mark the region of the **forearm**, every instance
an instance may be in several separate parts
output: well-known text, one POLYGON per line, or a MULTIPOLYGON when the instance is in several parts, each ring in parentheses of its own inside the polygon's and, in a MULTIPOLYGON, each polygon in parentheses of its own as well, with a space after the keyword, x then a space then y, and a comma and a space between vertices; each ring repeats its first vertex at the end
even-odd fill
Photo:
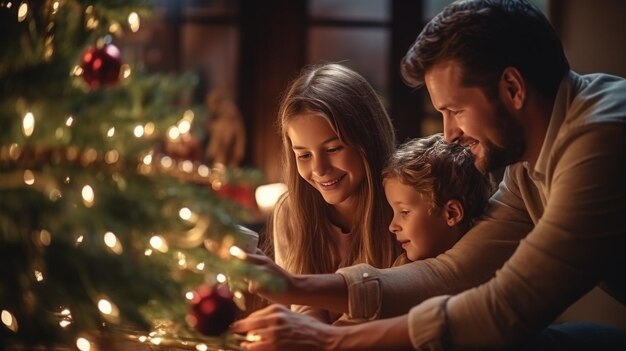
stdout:
POLYGON ((321 322, 327 324, 331 324, 330 316, 329 315, 329 311, 324 309, 309 306, 299 305, 291 305, 291 310, 297 313, 312 317, 321 322))
POLYGON ((336 312, 347 312, 348 308, 348 294, 345 280, 340 274, 318 274, 316 275, 298 275, 293 277, 293 283, 292 288, 287 297, 288 303, 292 304, 312 306, 336 312))
POLYGON ((408 325, 408 319, 407 314, 403 316, 375 321, 352 326, 340 327, 334 327, 331 331, 330 336, 331 340, 328 350, 341 350, 345 351, 356 350, 412 350, 409 334, 408 325))
POLYGON ((401 266, 380 270, 363 264, 341 269, 337 272, 343 275, 348 289, 348 309, 351 318, 368 319, 387 318, 405 314, 411 308, 434 296, 455 294, 480 284, 490 279, 496 271, 514 252, 519 242, 532 228, 532 222, 524 208, 521 197, 510 192, 510 188, 504 187, 491 200, 492 208, 482 221, 471 230, 450 250, 436 258, 409 263, 401 266))

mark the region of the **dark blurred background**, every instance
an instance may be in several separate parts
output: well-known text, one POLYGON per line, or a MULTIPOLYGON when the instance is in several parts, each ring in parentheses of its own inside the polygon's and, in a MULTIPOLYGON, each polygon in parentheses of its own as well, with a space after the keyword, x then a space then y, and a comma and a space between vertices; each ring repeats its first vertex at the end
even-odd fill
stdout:
MULTIPOLYGON (((342 62, 365 76, 380 95, 393 119, 400 140, 432 133, 441 130, 439 117, 434 113, 424 90, 412 91, 402 83, 398 72, 400 60, 425 23, 450 1, 444 0, 257 0, 151 0, 156 9, 152 18, 142 19, 141 31, 124 37, 120 45, 127 61, 141 63, 151 71, 177 72, 192 71, 199 75, 200 81, 193 98, 200 104, 207 92, 218 87, 228 90, 241 110, 247 132, 247 142, 244 165, 262 169, 270 182, 279 180, 278 146, 280 142, 275 129, 276 110, 281 94, 290 80, 304 65, 326 61, 342 62)), ((626 3, 620 0, 532 0, 548 16, 562 37, 567 54, 574 69, 582 73, 601 71, 626 76, 626 3)))

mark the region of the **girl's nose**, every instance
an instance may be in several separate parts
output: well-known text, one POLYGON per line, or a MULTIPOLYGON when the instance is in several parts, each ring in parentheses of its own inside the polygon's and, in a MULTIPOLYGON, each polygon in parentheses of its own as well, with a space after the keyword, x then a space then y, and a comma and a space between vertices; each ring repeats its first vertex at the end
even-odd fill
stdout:
POLYGON ((401 229, 400 226, 399 226, 396 224, 394 219, 393 218, 389 226, 389 231, 394 234, 401 229))
POLYGON ((318 176, 324 176, 328 171, 331 167, 327 157, 323 156, 319 156, 314 158, 313 163, 313 172, 318 176))

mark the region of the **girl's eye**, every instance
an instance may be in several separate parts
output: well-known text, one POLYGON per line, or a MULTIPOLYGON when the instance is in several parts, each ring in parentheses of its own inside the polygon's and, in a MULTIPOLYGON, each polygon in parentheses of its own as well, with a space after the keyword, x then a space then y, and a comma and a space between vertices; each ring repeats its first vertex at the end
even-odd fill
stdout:
POLYGON ((308 160, 306 159, 310 158, 310 154, 309 153, 306 153, 302 154, 296 155, 297 159, 300 160, 308 160))
POLYGON ((400 214, 404 216, 408 215, 410 211, 408 210, 402 210, 401 209, 400 214))
POLYGON ((334 153, 339 151, 343 148, 340 146, 336 146, 338 147, 331 147, 327 149, 327 152, 332 153, 334 153))

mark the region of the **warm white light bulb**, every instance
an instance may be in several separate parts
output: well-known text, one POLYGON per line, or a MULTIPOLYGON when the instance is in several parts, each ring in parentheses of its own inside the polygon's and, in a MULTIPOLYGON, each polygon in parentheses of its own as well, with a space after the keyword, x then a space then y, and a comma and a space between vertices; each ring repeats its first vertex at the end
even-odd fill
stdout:
POLYGON ((184 207, 179 210, 179 217, 184 220, 188 220, 191 219, 192 215, 192 211, 188 208, 184 207))
POLYGON ((87 207, 91 207, 93 204, 95 197, 95 195, 92 187, 88 185, 85 185, 82 189, 81 193, 83 200, 84 205, 87 207))
POLYGON ((198 175, 202 176, 203 177, 208 177, 210 173, 209 167, 203 164, 201 164, 200 166, 199 164, 197 171, 198 175))
POLYGON ((154 123, 153 122, 149 122, 145 124, 144 129, 145 135, 149 136, 153 134, 155 131, 156 127, 154 123))
POLYGON ((23 120, 23 132, 26 137, 30 137, 33 134, 35 123, 34 115, 30 112, 28 112, 24 115, 23 120))
POLYGON ((105 162, 108 164, 112 164, 116 163, 119 159, 119 153, 115 150, 110 150, 105 153, 105 162))
POLYGON ((110 232, 106 232, 104 236, 104 241, 107 246, 111 248, 112 247, 114 247, 117 242, 117 238, 114 233, 110 232))
POLYGON ((90 341, 83 337, 80 337, 76 339, 76 344, 77 348, 81 351, 90 351, 91 347, 91 345, 90 341))
POLYGON ((185 172, 188 173, 192 173, 193 171, 194 166, 192 161, 188 160, 184 160, 180 165, 181 169, 185 172))
POLYGON ((178 129, 181 134, 185 134, 189 132, 191 127, 191 123, 189 121, 185 120, 181 120, 178 124, 178 129))
POLYGON ((158 235, 154 235, 156 236, 152 236, 150 240, 150 244, 152 248, 161 252, 167 252, 169 248, 168 247, 167 243, 163 237, 158 235))
POLYGON ((22 22, 26 17, 28 13, 28 6, 26 2, 24 2, 19 6, 17 15, 18 21, 18 22, 22 22))
POLYGON ((172 158, 168 156, 165 156, 161 158, 160 162, 162 167, 164 168, 168 168, 172 167, 173 163, 173 162, 172 158))
POLYGON ((144 134, 144 127, 141 125, 139 125, 135 127, 133 132, 135 136, 135 137, 139 138, 143 136, 144 134))
POLYGON ((131 12, 128 17, 128 22, 132 32, 136 32, 139 30, 140 26, 140 20, 139 15, 135 12, 131 12))
POLYGON ((1 314, 0 312, 0 317, 3 324, 8 328, 14 332, 16 332, 17 328, 14 316, 8 311, 6 310, 2 310, 1 314))
POLYGON ((38 270, 35 270, 34 273, 35 279, 39 282, 40 282, 44 280, 44 277, 42 272, 38 270))
POLYGON ((287 190, 286 184, 282 183, 274 183, 272 184, 262 185, 258 187, 255 191, 255 199, 259 208, 266 213, 270 213, 278 200, 287 190))
POLYGON ((100 299, 98 302, 98 309, 99 309, 101 313, 108 315, 112 313, 113 309, 113 307, 111 303, 108 300, 104 299, 100 299))
POLYGON ((132 73, 132 69, 130 65, 126 64, 124 64, 121 69, 122 73, 122 77, 124 78, 128 78, 130 77, 132 73))
POLYGON ((44 229, 40 231, 39 236, 39 242, 44 246, 49 246, 51 243, 51 235, 49 231, 44 229))
POLYGON ((180 132, 177 126, 173 126, 169 128, 168 129, 167 134, 169 139, 171 140, 175 140, 179 138, 181 133, 180 132))
POLYGON ((191 110, 186 110, 183 114, 183 119, 184 119, 190 122, 193 122, 195 116, 193 111, 191 110))
POLYGON ((35 182, 35 178, 34 174, 30 169, 29 171, 28 169, 24 171, 23 179, 24 177, 24 183, 27 185, 33 185, 35 182))
POLYGON ((234 245, 230 247, 229 251, 231 255, 240 259, 245 259, 247 256, 247 254, 240 248, 234 245))
POLYGON ((114 22, 112 23, 111 23, 108 29, 110 33, 116 34, 121 32, 121 27, 119 23, 115 22, 114 22))

